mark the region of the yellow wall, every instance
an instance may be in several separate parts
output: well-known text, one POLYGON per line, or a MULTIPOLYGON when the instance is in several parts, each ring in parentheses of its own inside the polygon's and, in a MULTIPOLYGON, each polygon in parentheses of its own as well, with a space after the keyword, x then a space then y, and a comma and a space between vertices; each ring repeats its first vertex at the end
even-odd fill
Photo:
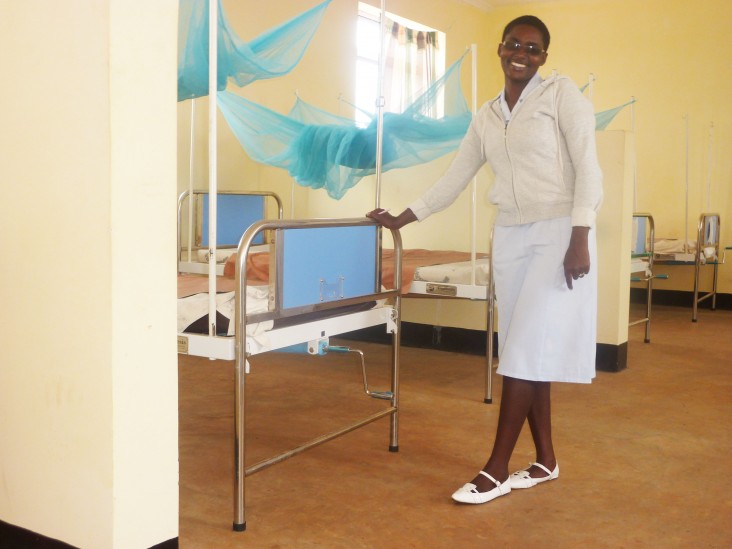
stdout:
POLYGON ((1 11, 0 62, 5 74, 0 92, 3 115, 0 136, 3 157, 0 166, 0 226, 7 248, 0 276, 0 520, 79 547, 97 548, 148 547, 178 536, 177 365, 175 350, 175 131, 175 39, 177 32, 177 0, 42 1, 4 2, 1 11))
MULTIPOLYGON (((711 209, 722 214, 722 243, 732 244, 731 156, 723 154, 732 144, 732 131, 726 126, 732 118, 732 73, 718 57, 732 42, 723 25, 710 24, 732 18, 732 3, 722 0, 702 0, 693 3, 663 0, 637 0, 545 1, 483 11, 466 2, 447 0, 388 0, 386 9, 446 32, 449 64, 471 43, 478 44, 478 98, 480 103, 496 95, 503 82, 495 52, 503 26, 513 17, 530 12, 545 20, 553 36, 545 74, 554 69, 573 78, 580 85, 586 83, 591 72, 596 76, 593 101, 598 112, 636 98, 637 209, 654 213, 658 237, 682 237, 685 229, 686 141, 686 116, 689 124, 689 227, 694 228, 699 213, 707 208, 707 180, 709 173, 709 126, 714 123, 711 209)), ((238 92, 283 113, 291 106, 296 89, 305 100, 331 111, 346 113, 336 100, 339 94, 352 98, 356 0, 343 0, 330 4, 320 30, 299 66, 283 79, 255 83, 238 92)), ((284 170, 259 166, 248 160, 221 119, 221 186, 275 190, 283 195, 289 213, 291 182, 284 170)), ((450 210, 403 231, 407 247, 469 249, 469 198, 466 192, 450 210)), ((374 205, 374 180, 368 177, 339 201, 330 200, 323 191, 295 190, 295 216, 360 216, 374 205)), ((445 170, 449 157, 423 166, 383 174, 381 205, 399 210, 417 196, 445 170)), ((233 25, 246 40, 270 25, 303 11, 302 1, 280 0, 275 11, 268 3, 223 1, 233 25)), ((487 233, 494 213, 485 196, 491 178, 487 170, 479 175, 478 208, 478 249, 487 245, 487 233)), ((182 130, 179 136, 179 189, 187 186, 189 105, 178 106, 182 130)), ((656 287, 691 291, 691 269, 675 269, 669 282, 659 281, 656 287)), ((205 100, 199 100, 199 180, 205 183, 205 100)), ((608 129, 631 129, 630 108, 626 108, 608 129)), ((721 268, 720 291, 732 294, 732 268, 721 268)), ((462 71, 468 96, 470 71, 462 71)))

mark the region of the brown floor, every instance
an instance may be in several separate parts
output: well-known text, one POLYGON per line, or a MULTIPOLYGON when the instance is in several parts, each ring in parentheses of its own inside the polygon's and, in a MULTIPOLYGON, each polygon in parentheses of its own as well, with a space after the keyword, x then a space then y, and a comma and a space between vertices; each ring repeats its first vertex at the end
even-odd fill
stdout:
MULTIPOLYGON (((651 344, 643 344, 643 326, 630 327, 628 369, 618 373, 600 373, 592 385, 555 384, 553 388, 554 438, 561 469, 560 479, 529 490, 518 491, 481 506, 454 505, 449 494, 473 477, 488 456, 498 412, 501 378, 495 375, 494 404, 484 405, 481 357, 409 348, 402 348, 399 453, 388 453, 388 419, 376 422, 246 478, 246 533, 233 533, 233 363, 180 356, 180 546, 185 549, 243 547, 284 548, 465 548, 500 547, 523 548, 732 548, 732 428, 732 310, 700 311, 698 323, 690 323, 690 309, 656 306, 651 344)), ((356 361, 339 354, 318 358, 279 354, 254 357, 248 378, 247 465, 288 449, 385 405, 362 394, 356 361)), ((386 388, 389 346, 349 343, 366 351, 373 389, 386 388)), ((512 468, 521 468, 534 458, 528 428, 524 429, 513 457, 512 468)))

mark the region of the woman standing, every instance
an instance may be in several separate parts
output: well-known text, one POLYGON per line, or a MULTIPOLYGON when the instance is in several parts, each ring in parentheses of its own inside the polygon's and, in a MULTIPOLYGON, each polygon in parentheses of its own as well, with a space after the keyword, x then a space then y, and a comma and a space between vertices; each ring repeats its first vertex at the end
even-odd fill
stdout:
POLYGON ((387 228, 400 228, 450 206, 483 164, 488 163, 496 177, 488 199, 497 206, 492 257, 498 310, 499 368, 503 383, 498 425, 491 456, 476 477, 455 492, 452 499, 464 503, 482 504, 516 489, 529 488, 558 477, 559 469, 552 441, 550 395, 551 382, 590 383, 595 374, 597 278, 594 225, 602 197, 602 175, 598 164, 594 137, 595 120, 591 104, 568 78, 556 76, 543 80, 537 71, 547 60, 550 34, 543 22, 534 16, 523 16, 508 22, 497 50, 506 84, 497 97, 485 104, 475 116, 451 166, 432 188, 396 217, 379 208, 367 214, 387 228), (536 449, 536 462, 509 476, 508 464, 521 430, 527 419, 536 449))

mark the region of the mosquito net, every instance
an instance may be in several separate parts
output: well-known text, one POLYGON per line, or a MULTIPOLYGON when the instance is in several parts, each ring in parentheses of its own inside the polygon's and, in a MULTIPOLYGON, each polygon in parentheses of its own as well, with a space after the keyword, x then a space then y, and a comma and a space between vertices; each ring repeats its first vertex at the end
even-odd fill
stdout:
MULTIPOLYGON (((377 118, 373 117, 366 127, 359 126, 351 119, 338 116, 312 106, 298 98, 289 115, 283 115, 224 90, 229 80, 240 87, 259 79, 272 78, 288 73, 297 65, 318 27, 331 0, 326 0, 300 15, 265 32, 249 42, 242 41, 229 25, 220 0, 216 0, 218 5, 218 74, 219 106, 228 124, 246 152, 255 161, 287 169, 298 184, 314 188, 324 188, 331 197, 339 199, 362 178, 376 172, 376 148, 377 118)), ((465 54, 446 71, 447 72, 401 113, 384 113, 382 128, 382 171, 407 167, 433 160, 457 148, 472 119, 460 84, 460 70, 465 54)), ((180 0, 179 23, 178 101, 208 95, 208 0, 180 0)), ((626 104, 597 114, 597 129, 604 129, 626 104)))
MULTIPOLYGON (((332 0, 327 0, 290 20, 263 33, 249 42, 241 40, 230 26, 222 9, 221 0, 218 0, 218 67, 217 90, 224 90, 229 79, 238 86, 243 86, 256 80, 276 77, 286 74, 296 66, 321 22, 325 9, 332 0)), ((178 48, 178 101, 208 95, 208 31, 209 19, 208 0, 180 0, 178 48)))
POLYGON ((596 124, 596 130, 600 131, 605 130, 610 123, 621 110, 627 106, 632 104, 637 100, 633 99, 625 103, 616 107, 603 111, 599 112, 595 114, 596 124))
MULTIPOLYGON (((246 152, 255 161, 286 169, 299 185, 315 188, 324 188, 331 197, 339 199, 363 177, 375 173, 377 119, 375 115, 366 127, 358 126, 353 119, 338 116, 308 104, 299 98, 287 115, 280 114, 232 93, 219 91, 219 106, 228 124, 246 152)), ((461 89, 460 70, 464 55, 446 71, 445 75, 428 88, 403 113, 384 113, 382 128, 382 171, 407 167, 433 160, 457 148, 470 123, 471 114, 461 89)))

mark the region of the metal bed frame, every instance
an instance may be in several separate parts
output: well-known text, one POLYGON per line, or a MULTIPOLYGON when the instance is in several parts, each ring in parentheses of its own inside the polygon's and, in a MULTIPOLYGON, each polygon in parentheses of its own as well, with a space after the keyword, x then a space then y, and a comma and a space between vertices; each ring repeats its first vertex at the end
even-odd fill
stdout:
MULTIPOLYGON (((274 299, 270 298, 272 311, 246 316, 246 259, 256 236, 264 231, 272 231, 276 247, 286 232, 309 228, 331 228, 376 225, 371 219, 266 220, 255 223, 247 230, 239 243, 236 270, 235 384, 234 513, 233 529, 240 532, 246 530, 245 509, 245 478, 268 467, 316 446, 357 429, 385 416, 390 417, 389 451, 398 452, 398 423, 402 246, 399 231, 391 230, 394 243, 395 289, 386 291, 375 289, 373 293, 331 301, 322 301, 288 310, 282 303, 282 255, 277 253, 274 289, 274 299), (364 373, 364 388, 367 394, 389 401, 389 406, 370 416, 330 433, 316 438, 296 448, 246 467, 245 462, 246 373, 248 369, 247 357, 297 343, 307 342, 310 354, 322 354, 329 351, 328 337, 365 327, 383 324, 392 335, 391 390, 383 393, 369 391, 365 374, 365 363, 361 362, 364 373), (266 333, 270 343, 266 346, 257 344, 245 335, 248 324, 288 317, 295 319, 304 314, 329 311, 334 312, 345 307, 380 300, 390 300, 392 304, 359 312, 347 312, 343 315, 282 328, 274 328, 266 333)), ((329 350, 340 352, 348 349, 335 347, 329 350)), ((380 284, 379 272, 374 272, 376 279, 380 284)), ((380 245, 378 254, 380 260, 380 245)))
MULTIPOLYGON (((177 210, 177 243, 178 273, 182 272, 204 274, 208 274, 208 265, 191 261, 190 252, 205 248, 197 242, 188 242, 187 251, 189 255, 187 262, 180 259, 185 252, 182 246, 183 234, 182 212, 187 199, 192 196, 192 200, 198 201, 201 197, 210 194, 208 190, 185 190, 179 196, 177 210)), ((220 200, 229 197, 241 197, 246 196, 261 197, 265 200, 270 199, 274 201, 277 209, 277 219, 283 219, 283 206, 281 198, 276 193, 268 191, 218 191, 217 196, 220 200)), ((195 217, 192 221, 196 224, 195 238, 205 233, 201 225, 201 206, 198 202, 193 206, 195 211, 195 217)), ((242 235, 238 235, 235 242, 217 242, 217 248, 224 249, 235 249, 242 235)), ((217 265, 217 275, 223 275, 223 265, 217 265)), ((241 227, 241 234, 248 227, 241 227)))

